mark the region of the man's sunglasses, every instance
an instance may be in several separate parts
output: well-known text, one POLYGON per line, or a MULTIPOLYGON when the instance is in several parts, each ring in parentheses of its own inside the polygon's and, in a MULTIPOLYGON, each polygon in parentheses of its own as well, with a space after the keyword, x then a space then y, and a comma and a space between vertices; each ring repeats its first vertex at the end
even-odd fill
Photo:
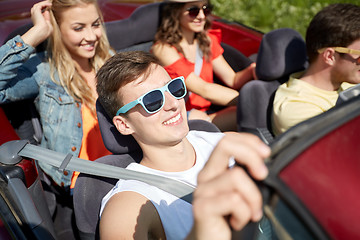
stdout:
POLYGON ((153 114, 161 110, 164 105, 165 101, 165 96, 163 92, 168 91, 174 98, 179 99, 183 98, 187 92, 184 80, 184 77, 181 76, 172 80, 162 87, 157 89, 154 89, 146 93, 137 99, 125 105, 118 110, 116 114, 117 115, 128 112, 129 110, 133 108, 139 103, 145 110, 148 114, 153 114))
POLYGON ((193 6, 185 10, 189 12, 189 16, 193 18, 196 18, 198 15, 201 9, 202 9, 205 16, 207 16, 211 13, 212 9, 212 6, 210 5, 205 5, 200 8, 197 6, 193 6))
MULTIPOLYGON (((351 49, 343 47, 332 47, 336 52, 341 53, 350 54, 359 55, 359 57, 355 60, 357 64, 360 64, 360 50, 351 49)), ((317 51, 320 53, 324 52, 326 48, 324 48, 317 51)))

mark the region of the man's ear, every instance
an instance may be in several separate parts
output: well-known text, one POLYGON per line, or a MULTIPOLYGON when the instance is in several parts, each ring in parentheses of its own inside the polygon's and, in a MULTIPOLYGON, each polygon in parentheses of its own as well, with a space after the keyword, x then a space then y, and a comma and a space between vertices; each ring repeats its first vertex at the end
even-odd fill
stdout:
POLYGON ((335 64, 336 59, 335 58, 335 50, 332 48, 326 48, 325 51, 320 54, 325 63, 331 66, 335 64))
POLYGON ((114 117, 113 118, 113 122, 118 131, 123 135, 129 135, 133 133, 133 131, 131 125, 125 117, 121 116, 116 116, 114 117))

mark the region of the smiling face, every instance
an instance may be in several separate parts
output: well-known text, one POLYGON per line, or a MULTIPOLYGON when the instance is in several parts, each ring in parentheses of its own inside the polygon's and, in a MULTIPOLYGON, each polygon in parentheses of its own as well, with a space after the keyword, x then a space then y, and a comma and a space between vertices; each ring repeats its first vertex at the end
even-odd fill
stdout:
POLYGON ((80 5, 65 10, 61 12, 59 25, 63 43, 68 50, 72 58, 76 61, 80 61, 84 59, 88 59, 92 58, 95 54, 96 48, 100 39, 102 35, 102 27, 100 17, 98 12, 94 4, 80 4, 80 5))
MULTIPOLYGON (((124 115, 114 117, 114 123, 122 134, 132 134, 142 148, 147 145, 167 146, 171 145, 175 145, 182 141, 186 136, 189 130, 188 126, 184 99, 175 99, 169 92, 165 91, 165 102, 163 108, 154 114, 150 114, 145 111, 143 107, 139 104, 130 110, 124 115)), ((124 104, 130 103, 144 94, 154 89, 162 87, 168 83, 171 79, 165 70, 160 66, 152 64, 150 68, 150 75, 144 75, 120 88, 119 93, 124 104)))
POLYGON ((183 31, 186 31, 199 32, 203 31, 206 23, 206 17, 203 10, 202 11, 203 6, 207 5, 207 1, 196 1, 198 2, 194 2, 186 3, 183 8, 180 17, 180 25, 183 31), (191 17, 188 10, 195 7, 197 7, 201 9, 197 15, 196 17, 191 17))
MULTIPOLYGON (((340 83, 345 82, 356 84, 360 83, 360 65, 357 60, 360 56, 360 55, 335 53, 338 57, 336 58, 336 62, 332 70, 332 81, 335 81, 340 83)), ((358 39, 348 46, 346 47, 350 49, 360 50, 360 39, 358 39)))

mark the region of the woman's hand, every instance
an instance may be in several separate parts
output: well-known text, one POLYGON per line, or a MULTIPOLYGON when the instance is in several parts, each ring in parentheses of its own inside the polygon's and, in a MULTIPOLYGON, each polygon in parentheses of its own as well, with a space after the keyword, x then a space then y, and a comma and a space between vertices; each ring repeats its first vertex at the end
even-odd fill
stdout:
POLYGON ((250 80, 257 79, 256 73, 255 71, 256 67, 256 63, 251 63, 248 67, 236 73, 236 75, 234 81, 234 89, 239 89, 250 80))
POLYGON ((53 30, 53 27, 50 21, 50 10, 49 10, 52 4, 48 1, 43 1, 33 5, 31 9, 31 18, 33 23, 33 27, 26 32, 22 37, 23 41, 28 44, 34 47, 35 47, 48 38, 51 34, 53 30))

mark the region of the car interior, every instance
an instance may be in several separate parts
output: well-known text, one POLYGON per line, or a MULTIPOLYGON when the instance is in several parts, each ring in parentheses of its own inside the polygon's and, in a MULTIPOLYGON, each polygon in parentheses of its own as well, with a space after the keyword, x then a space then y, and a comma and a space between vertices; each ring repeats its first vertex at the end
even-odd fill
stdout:
MULTIPOLYGON (((239 131, 250 132, 259 136, 272 147, 273 153, 269 160, 270 175, 260 187, 263 193, 266 216, 272 230, 278 236, 290 236, 294 239, 324 239, 341 237, 342 229, 334 228, 322 214, 337 205, 336 194, 319 183, 314 183, 311 178, 311 174, 320 174, 324 168, 328 169, 322 176, 340 189, 349 182, 356 183, 358 179, 358 163, 348 164, 357 168, 347 169, 351 174, 345 178, 337 171, 339 158, 353 162, 352 154, 359 156, 359 150, 354 143, 359 133, 355 126, 360 124, 360 98, 353 93, 349 94, 356 97, 346 99, 342 104, 327 112, 297 125, 275 139, 271 133, 270 117, 273 96, 278 86, 287 80, 290 73, 303 70, 307 67, 307 61, 304 41, 299 33, 291 29, 278 29, 264 35, 256 60, 257 66, 256 73, 259 79, 247 83, 240 91, 238 110, 238 123, 239 131), (323 148, 331 148, 334 152, 329 152, 328 162, 319 161, 323 148), (335 199, 305 193, 310 191, 329 194, 335 199), (351 132, 351 137, 339 145, 337 139, 351 132), (311 173, 300 170, 305 168, 303 164, 314 166, 311 173), (340 149, 342 153, 352 153, 341 157, 335 149, 340 149), (296 179, 292 178, 296 174, 296 179)), ((16 164, 20 162, 28 164, 33 162, 28 159, 18 159, 16 155, 17 149, 8 149, 3 145, 0 149, 1 162, 0 171, 0 182, 1 192, 9 193, 0 196, 0 202, 4 201, 9 207, 5 209, 0 208, 0 215, 14 220, 8 227, 16 239, 56 239, 51 217, 52 210, 48 208, 38 174, 31 183, 25 181, 24 173, 16 164)), ((110 43, 116 51, 141 50, 149 51, 160 19, 152 16, 160 16, 159 11, 162 3, 152 3, 137 8, 129 18, 106 23, 110 43), (139 35, 135 35, 139 31, 143 32, 139 35)), ((74 190, 74 205, 76 221, 81 239, 98 239, 98 227, 100 203, 102 198, 118 180, 86 174, 80 174, 74 190)), ((142 154, 135 140, 130 136, 120 135, 99 102, 96 102, 96 108, 104 144, 114 154, 95 160, 101 163, 123 167, 132 162, 138 162, 141 158, 142 154)), ((234 69, 245 67, 252 62, 231 46, 223 44, 225 58, 234 69)), ((34 136, 39 137, 33 126, 37 114, 30 111, 24 121, 28 124, 17 123, 17 133, 34 142, 34 136), (21 135, 22 127, 27 134, 21 135), (27 128, 32 128, 30 135, 27 128)), ((188 122, 191 129, 211 131, 220 131, 213 125, 200 119, 188 122)), ((349 222, 341 213, 341 207, 348 205, 355 207, 360 204, 355 201, 360 195, 348 200, 340 199, 341 205, 335 209, 336 217, 349 222)), ((26 106, 13 107, 9 105, 5 111, 13 124, 19 116, 11 115, 13 110, 27 112, 32 106, 31 102, 26 106)), ((359 217, 358 211, 352 211, 352 223, 356 224, 359 217)), ((14 31, 13 35, 25 32, 29 25, 14 31)), ((357 237, 350 229, 346 238, 351 240, 357 237)), ((43 50, 45 45, 40 45, 37 50, 43 50)), ((353 229, 358 228, 354 224, 353 229)))
MULTIPOLYGON (((117 51, 123 51, 138 50, 149 51, 158 25, 159 25, 159 19, 152 16, 159 16, 162 3, 146 4, 136 9, 128 19, 110 22, 106 22, 106 28, 111 46, 117 51), (119 36, 128 36, 123 38, 119 42, 119 36), (144 34, 138 35, 139 30, 144 34)), ((80 174, 77 184, 80 184, 81 191, 74 190, 74 203, 76 210, 76 219, 81 239, 94 239, 95 234, 98 221, 98 213, 102 197, 110 190, 117 180, 93 176, 92 175, 80 174), (99 186, 94 189, 93 186, 99 186)), ((140 160, 142 154, 135 140, 131 137, 120 136, 106 115, 102 110, 101 104, 97 103, 97 111, 104 141, 107 148, 118 156, 111 155, 97 161, 108 164, 125 167, 131 162, 140 160), (119 162, 119 154, 121 155, 119 162)), ((33 144, 37 144, 39 139, 41 139, 41 131, 39 132, 34 124, 40 124, 36 110, 31 99, 23 102, 7 104, 2 106, 8 118, 13 125, 21 139, 27 139, 33 144)), ((219 131, 214 125, 201 121, 191 121, 189 124, 191 129, 214 131, 219 131)), ((236 59, 241 59, 242 63, 246 57, 227 44, 223 45, 229 49, 228 57, 233 56, 233 64, 236 59)), ((18 34, 22 34, 28 30, 32 25, 28 24, 15 30, 6 38, 9 39, 18 34)), ((44 42, 37 47, 35 51, 40 52, 46 50, 46 43, 44 42)), ((55 206, 50 206, 50 216, 55 210, 55 206)), ((48 225, 52 221, 46 221, 48 225)), ((55 236, 51 230, 51 235, 55 236)), ((47 204, 41 204, 43 207, 47 204)))

